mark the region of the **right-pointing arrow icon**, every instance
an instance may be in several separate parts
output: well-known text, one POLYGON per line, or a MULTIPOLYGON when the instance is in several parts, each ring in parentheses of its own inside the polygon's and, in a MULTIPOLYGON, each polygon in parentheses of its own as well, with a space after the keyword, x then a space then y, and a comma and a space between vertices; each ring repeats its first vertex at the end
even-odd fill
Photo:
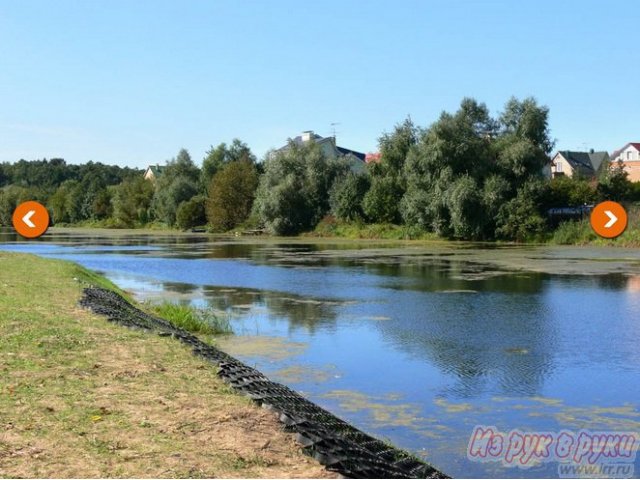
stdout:
POLYGON ((622 234, 627 226, 628 218, 627 214, 623 206, 616 202, 612 201, 604 201, 593 207, 590 217, 590 223, 595 233, 601 237, 612 239, 622 234))
POLYGON ((618 220, 617 216, 613 214, 610 210, 605 210, 605 214, 609 217, 609 221, 605 224, 605 228, 611 228, 618 220))
POLYGON ((31 221, 31 217, 36 213, 35 210, 30 210, 29 212, 22 217, 22 221, 28 226, 31 228, 35 228, 35 224, 31 221))

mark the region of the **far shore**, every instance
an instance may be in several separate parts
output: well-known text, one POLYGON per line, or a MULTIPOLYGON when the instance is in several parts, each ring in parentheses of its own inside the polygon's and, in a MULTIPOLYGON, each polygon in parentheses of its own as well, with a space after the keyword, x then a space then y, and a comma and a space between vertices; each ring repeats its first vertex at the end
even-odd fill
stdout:
POLYGON ((76 233, 86 235, 116 236, 139 235, 163 235, 226 239, 241 239, 246 242, 280 242, 284 241, 298 243, 362 243, 395 244, 403 243, 419 245, 423 244, 438 245, 468 245, 507 246, 586 247, 591 248, 596 247, 630 249, 640 249, 640 244, 636 244, 635 238, 638 234, 637 230, 631 230, 623 234, 619 239, 611 240, 596 238, 588 242, 560 244, 549 241, 536 241, 520 242, 496 240, 478 241, 463 241, 447 239, 428 234, 418 238, 404 238, 399 235, 393 236, 389 234, 389 229, 384 230, 382 234, 377 236, 368 231, 362 232, 356 230, 348 235, 336 234, 329 234, 325 231, 313 231, 294 236, 279 236, 267 234, 255 235, 245 235, 241 229, 224 233, 216 233, 205 231, 189 231, 167 228, 111 228, 92 226, 55 226, 48 229, 48 234, 65 233, 76 233), (624 241, 631 236, 635 237, 630 241, 624 241))

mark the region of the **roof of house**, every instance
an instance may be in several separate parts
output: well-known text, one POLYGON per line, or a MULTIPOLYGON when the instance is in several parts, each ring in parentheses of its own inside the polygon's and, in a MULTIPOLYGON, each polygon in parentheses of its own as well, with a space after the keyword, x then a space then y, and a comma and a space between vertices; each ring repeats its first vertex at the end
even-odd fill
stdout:
POLYGON ((366 154, 341 147, 340 147, 336 145, 336 149, 343 155, 352 155, 356 157, 360 160, 364 162, 365 160, 366 154))
MULTIPOLYGON (((317 142, 315 143, 320 143, 321 141, 325 141, 330 139, 330 137, 322 137, 318 134, 312 133, 313 139, 317 142)), ((300 135, 290 140, 297 145, 301 145, 305 142, 303 139, 302 135, 300 135)))
POLYGON ((155 176, 159 176, 157 175, 161 174, 165 167, 166 166, 154 165, 149 165, 147 169, 147 170, 151 170, 151 173, 155 176))
POLYGON ((617 157, 620 153, 628 147, 633 146, 636 150, 640 151, 640 142, 629 142, 621 148, 613 152, 611 156, 613 158, 617 157))
POLYGON ((368 163, 377 163, 381 161, 381 153, 377 152, 375 153, 367 153, 365 157, 365 162, 368 163))
POLYGON ((562 156, 573 168, 585 174, 591 175, 599 169, 603 162, 609 158, 608 153, 603 151, 597 152, 560 151, 557 153, 562 156))
MULTIPOLYGON (((351 155, 364 162, 366 154, 335 145, 335 148, 340 155, 343 156, 351 155)), ((335 140, 334 137, 323 137, 315 133, 311 132, 304 132, 309 134, 311 138, 318 144, 323 144, 329 142, 333 144, 335 140)), ((289 141, 297 145, 303 145, 305 142, 302 135, 299 135, 293 138, 289 141)), ((285 150, 289 147, 287 145, 277 150, 285 150)))
POLYGON ((598 171, 603 163, 604 162, 609 159, 608 152, 602 151, 598 152, 590 152, 589 155, 591 162, 594 171, 598 171))

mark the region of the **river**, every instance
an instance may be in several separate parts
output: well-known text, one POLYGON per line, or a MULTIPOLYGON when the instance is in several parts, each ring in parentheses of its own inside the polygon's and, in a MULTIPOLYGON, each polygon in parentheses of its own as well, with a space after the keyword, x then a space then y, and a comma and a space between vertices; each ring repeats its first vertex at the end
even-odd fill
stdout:
POLYGON ((500 430, 547 431, 571 430, 640 431, 640 250, 447 243, 356 242, 303 239, 264 239, 54 229, 39 240, 24 242, 8 231, 0 233, 0 249, 71 260, 101 273, 143 301, 171 300, 211 308, 229 318, 236 335, 220 341, 221 348, 294 389, 362 429, 421 456, 451 476, 474 477, 519 477, 558 476, 557 463, 542 461, 524 468, 468 459, 467 444, 475 425, 494 426, 500 430))

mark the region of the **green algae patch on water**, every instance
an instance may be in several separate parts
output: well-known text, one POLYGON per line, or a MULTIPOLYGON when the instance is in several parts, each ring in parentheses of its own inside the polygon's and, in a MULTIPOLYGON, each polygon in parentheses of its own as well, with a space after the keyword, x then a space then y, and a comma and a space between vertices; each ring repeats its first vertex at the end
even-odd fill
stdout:
POLYGON ((539 396, 533 396, 535 397, 530 397, 529 400, 532 401, 536 402, 549 406, 559 406, 563 405, 563 401, 561 399, 539 396))
POLYGON ((221 338, 216 344, 224 351, 234 356, 251 357, 260 357, 274 361, 279 361, 302 354, 308 347, 308 343, 289 341, 280 337, 260 336, 243 336, 221 338))
POLYGON ((437 406, 445 410, 446 413, 459 413, 471 411, 474 407, 469 403, 452 403, 444 398, 437 398, 433 401, 437 406))
POLYGON ((328 364, 319 368, 302 365, 294 365, 282 368, 272 373, 271 376, 274 380, 286 383, 305 383, 309 382, 314 383, 323 383, 342 376, 339 372, 337 366, 332 364, 328 364))
POLYGON ((342 410, 349 412, 359 412, 364 411, 369 414, 373 423, 379 425, 387 427, 389 426, 408 427, 413 428, 417 426, 417 423, 422 421, 420 405, 407 403, 392 403, 401 398, 399 394, 391 394, 380 396, 371 396, 363 393, 350 390, 333 390, 320 395, 324 398, 336 400, 342 410))
POLYGON ((601 407, 597 406, 585 407, 564 407, 553 414, 556 421, 560 424, 566 427, 594 430, 633 431, 640 433, 640 413, 635 405, 625 404, 624 405, 612 407, 601 407))

